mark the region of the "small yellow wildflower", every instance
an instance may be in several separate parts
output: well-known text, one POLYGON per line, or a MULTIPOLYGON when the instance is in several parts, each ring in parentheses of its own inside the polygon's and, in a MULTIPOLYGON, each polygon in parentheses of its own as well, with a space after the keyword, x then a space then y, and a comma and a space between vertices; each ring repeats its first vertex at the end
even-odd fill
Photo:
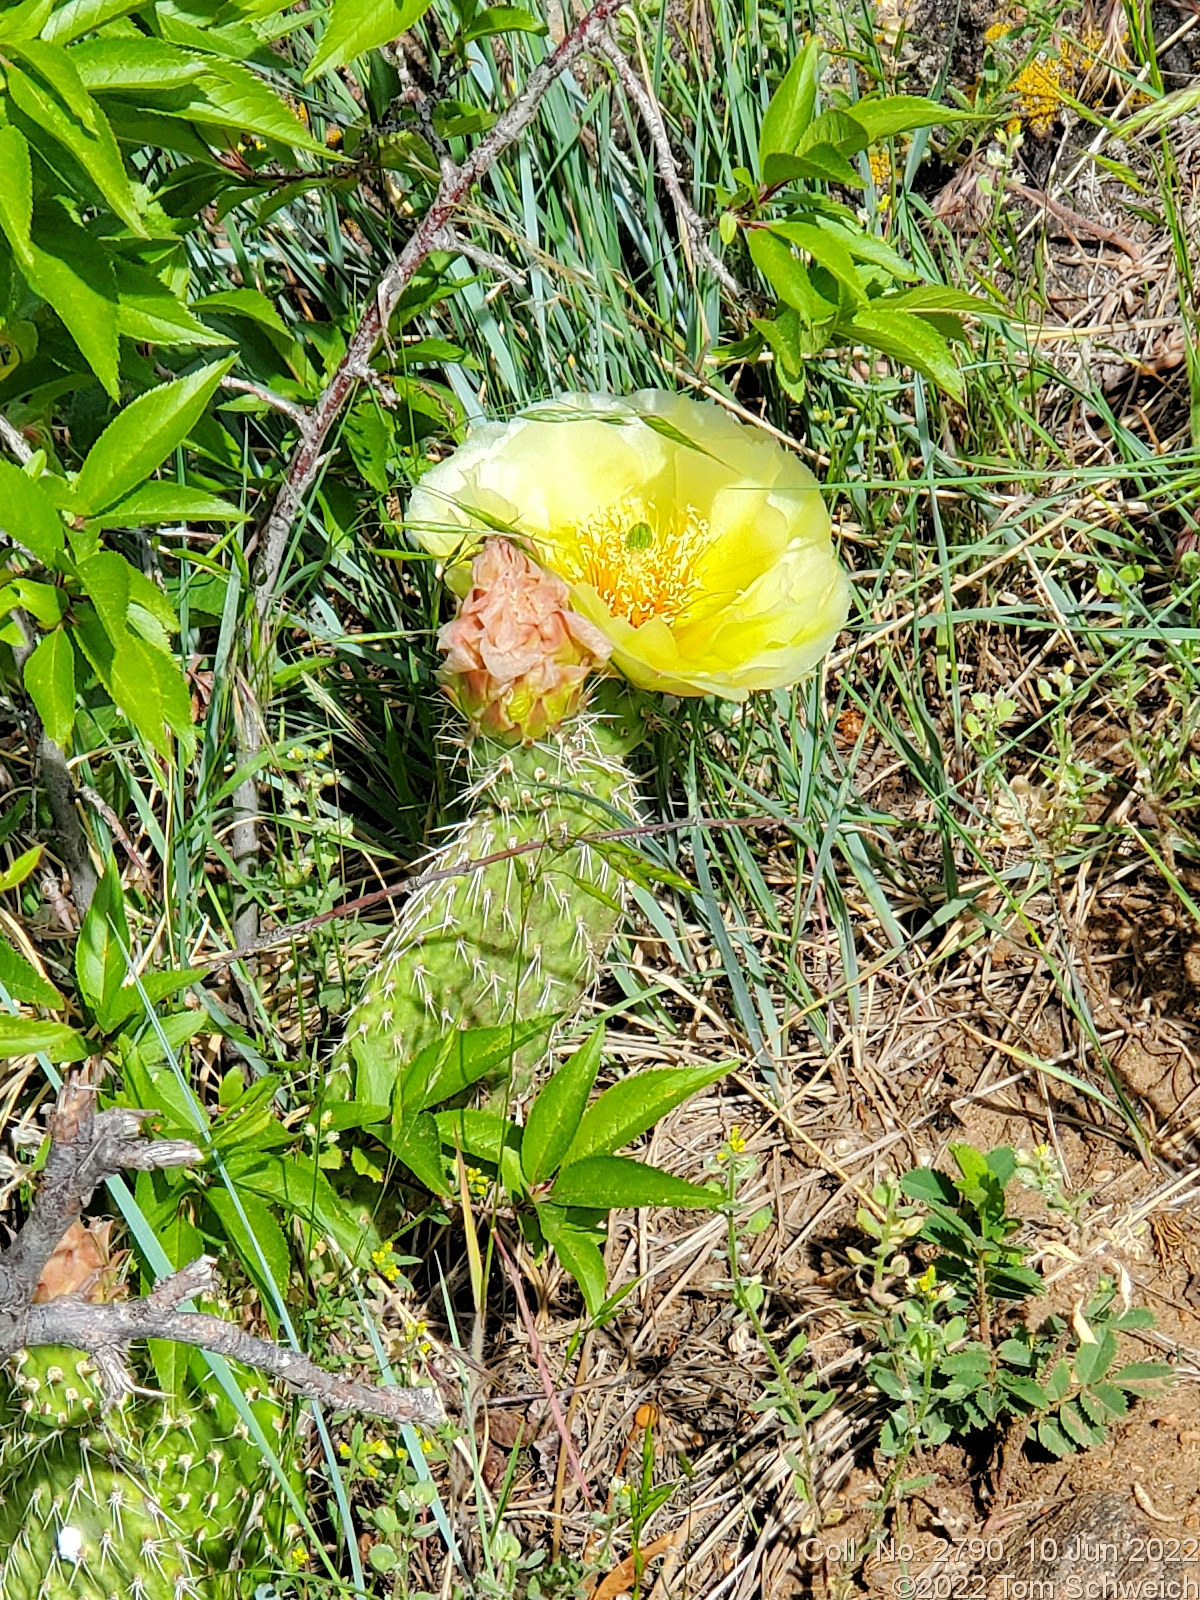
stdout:
POLYGON ((372 1262, 383 1277, 389 1282, 395 1282, 400 1276, 399 1269, 389 1248, 385 1246, 372 1253, 372 1262))
POLYGON ((468 1189, 471 1196, 478 1199, 486 1196, 489 1186, 489 1181, 486 1175, 476 1168, 472 1167, 466 1167, 466 1174, 468 1189))
POLYGON ((916 1287, 923 1293, 928 1294, 932 1293, 936 1286, 937 1277, 935 1267, 931 1264, 916 1280, 916 1287))
POLYGON ((747 1141, 741 1130, 739 1125, 733 1125, 730 1129, 728 1137, 728 1144, 731 1151, 735 1154, 740 1154, 744 1152, 747 1146, 747 1141))
POLYGON ((868 163, 872 181, 877 189, 884 189, 890 185, 892 176, 892 166, 889 151, 880 147, 875 147, 868 152, 868 163))

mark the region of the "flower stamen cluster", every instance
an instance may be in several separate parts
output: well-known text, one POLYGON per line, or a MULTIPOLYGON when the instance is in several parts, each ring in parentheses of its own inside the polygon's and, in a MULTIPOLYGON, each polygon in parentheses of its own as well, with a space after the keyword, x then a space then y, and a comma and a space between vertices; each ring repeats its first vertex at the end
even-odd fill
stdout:
POLYGON ((589 516, 575 531, 574 543, 564 547, 558 561, 568 581, 590 584, 611 612, 638 628, 655 616, 671 623, 681 618, 700 589, 695 565, 711 537, 709 525, 691 506, 675 507, 663 514, 657 506, 625 497, 606 509, 589 516))

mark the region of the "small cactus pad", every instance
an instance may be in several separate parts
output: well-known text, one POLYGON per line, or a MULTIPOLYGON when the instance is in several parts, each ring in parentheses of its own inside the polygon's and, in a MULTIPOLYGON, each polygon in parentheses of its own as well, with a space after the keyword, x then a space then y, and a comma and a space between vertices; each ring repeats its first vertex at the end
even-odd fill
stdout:
POLYGON ((346 1044, 351 1055, 360 1040, 394 1060, 397 1075, 416 1054, 454 1027, 481 1028, 572 1010, 594 979, 619 923, 624 900, 621 876, 588 837, 635 821, 633 783, 622 758, 632 742, 627 726, 617 719, 582 718, 531 747, 504 747, 479 737, 469 749, 471 815, 422 868, 448 869, 499 856, 488 864, 426 885, 410 899, 347 1023, 346 1044))
MULTIPOLYGON (((86 1426, 28 1429, 28 1391, 17 1389, 0 1433, 0 1593, 4 1600, 228 1600, 253 1591, 255 1571, 280 1569, 298 1535, 268 1470, 225 1400, 164 1404, 129 1403, 100 1422, 90 1418, 86 1426)), ((259 1400, 253 1409, 268 1431, 282 1415, 275 1402, 259 1400)), ((54 1375, 48 1385, 56 1390, 62 1381, 54 1375)), ((40 1366, 43 1351, 32 1353, 40 1366)))

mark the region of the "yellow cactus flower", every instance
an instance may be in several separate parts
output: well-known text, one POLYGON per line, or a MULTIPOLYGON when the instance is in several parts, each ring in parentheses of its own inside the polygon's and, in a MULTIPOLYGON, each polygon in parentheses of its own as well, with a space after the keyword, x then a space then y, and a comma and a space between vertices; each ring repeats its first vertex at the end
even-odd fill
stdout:
POLYGON ((751 692, 789 686, 811 669, 831 646, 849 611, 849 583, 834 554, 828 513, 813 474, 763 432, 739 422, 718 406, 659 391, 642 391, 628 398, 577 393, 535 406, 508 422, 476 426, 460 449, 424 475, 410 499, 405 526, 423 547, 446 562, 448 582, 461 593, 470 583, 469 559, 485 537, 499 531, 523 543, 535 559, 568 584, 571 610, 592 624, 612 646, 611 662, 636 686, 687 697, 711 693, 739 700, 751 692))

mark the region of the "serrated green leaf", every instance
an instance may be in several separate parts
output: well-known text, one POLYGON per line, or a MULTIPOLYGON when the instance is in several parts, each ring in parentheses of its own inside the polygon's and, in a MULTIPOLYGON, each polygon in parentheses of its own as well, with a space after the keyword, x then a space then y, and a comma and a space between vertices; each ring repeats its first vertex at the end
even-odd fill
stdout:
POLYGON ((42 976, 22 953, 10 945, 5 938, 0 937, 0 981, 11 998, 18 1002, 53 1009, 61 1008, 65 1001, 59 991, 42 976))
POLYGON ((1053 1418, 1043 1418, 1036 1424, 1035 1433, 1039 1444, 1058 1459, 1074 1452, 1074 1445, 1053 1418))
POLYGON ((1002 1341, 996 1348, 997 1356, 1011 1365, 1023 1368, 1028 1368, 1032 1365, 1033 1353, 1030 1347, 1020 1339, 1010 1338, 1002 1341))
POLYGON ((326 160, 338 159, 336 153, 317 141, 276 92, 261 78, 241 64, 209 57, 206 76, 184 87, 179 108, 172 107, 172 112, 202 126, 207 125, 244 132, 263 139, 278 142, 326 160))
POLYGON ((893 95, 866 97, 844 108, 844 113, 861 124, 870 143, 905 132, 929 126, 936 126, 969 119, 971 114, 960 109, 941 105, 923 96, 893 95))
POLYGON ((1089 1385, 1106 1374, 1114 1361, 1117 1349, 1115 1337, 1110 1330, 1105 1330, 1095 1343, 1080 1345, 1074 1359, 1075 1377, 1080 1384, 1089 1385))
POLYGON ((539 1205, 534 1210, 544 1238, 554 1251, 564 1269, 579 1286, 589 1315, 596 1318, 605 1302, 606 1275, 603 1255, 590 1230, 572 1221, 561 1208, 553 1205, 539 1205))
POLYGON ((831 183, 853 188, 864 188, 864 180, 855 166, 831 144, 819 144, 806 149, 803 155, 770 155, 764 165, 764 179, 769 187, 774 188, 799 180, 831 183))
POLYGON ((881 308, 858 311, 844 326, 845 336, 851 340, 859 340, 901 364, 920 372, 956 399, 962 399, 963 379, 946 340, 918 316, 904 312, 891 312, 881 308))
POLYGON ((764 228, 749 231, 748 242, 751 258, 783 302, 797 312, 806 323, 831 330, 838 314, 838 305, 824 299, 814 288, 807 269, 784 240, 764 228))
POLYGON ((333 0, 325 31, 304 75, 306 82, 321 72, 337 70, 355 58, 392 41, 411 28, 428 8, 431 0, 333 0))
POLYGON ((277 333, 284 338, 291 338, 292 334, 271 301, 259 291, 244 287, 208 294, 193 302, 193 309, 201 314, 212 312, 248 319, 277 333))
POLYGON ((1083 1419, 1074 1402, 1067 1402, 1055 1414, 1055 1419, 1072 1443, 1082 1449, 1087 1449, 1102 1441, 1104 1436, 1103 1430, 1094 1427, 1083 1419))
POLYGON ((80 41, 70 52, 70 58, 84 86, 92 93, 116 92, 130 94, 145 91, 172 89, 199 79, 208 69, 208 62, 160 39, 124 35, 118 38, 95 38, 80 41))
POLYGON ((649 1205, 711 1209, 721 1204, 722 1194, 718 1191, 698 1186, 630 1158, 607 1155, 593 1155, 564 1166, 554 1180, 551 1197, 555 1204, 564 1206, 603 1209, 649 1205))
POLYGON ((1032 1379, 1002 1368, 997 1375, 997 1381, 1001 1387, 1034 1409, 1040 1411, 1048 1409, 1052 1402, 1044 1388, 1032 1379))
POLYGON ((65 45, 87 33, 139 8, 144 0, 66 0, 65 4, 58 5, 42 29, 41 36, 44 41, 65 45))
POLYGON ((24 135, 14 125, 0 125, 0 223, 19 262, 25 265, 31 258, 30 242, 32 222, 32 175, 30 151, 24 135))
POLYGON ((771 99, 763 118, 759 141, 759 163, 766 182, 772 182, 765 174, 766 162, 771 155, 792 155, 812 118, 820 73, 820 43, 814 36, 794 60, 771 99))
POLYGON ((793 153, 802 158, 812 149, 827 147, 834 149, 842 156, 849 157, 866 148, 868 141, 865 131, 859 123, 839 109, 833 108, 824 111, 809 124, 793 153))
POLYGON ((1001 315, 1005 308, 997 303, 949 286, 933 284, 927 284, 888 294, 884 303, 888 309, 905 310, 919 315, 945 313, 956 315, 1001 315))
POLYGON ((84 88, 66 50, 53 45, 21 46, 20 56, 34 68, 34 76, 9 63, 6 69, 7 88, 13 103, 28 120, 31 129, 43 131, 64 147, 78 161, 114 212, 138 238, 150 237, 125 170, 118 144, 106 117, 84 88))
POLYGON ((498 5, 483 10, 460 35, 464 44, 489 36, 514 32, 544 35, 548 30, 545 22, 526 9, 507 5, 498 5))
POLYGON ((1114 1418, 1126 1415, 1129 1409, 1129 1399, 1124 1391, 1107 1382, 1093 1382, 1088 1384, 1085 1392, 1093 1402, 1114 1418))
POLYGON ((558 1169, 577 1134, 600 1065, 604 1034, 602 1026, 595 1030, 583 1046, 557 1070, 538 1096, 529 1112, 522 1141, 522 1164, 526 1181, 532 1186, 544 1182, 558 1169))
POLYGON ((1110 1382, 1121 1387, 1136 1382, 1155 1381, 1171 1377, 1172 1369, 1167 1363, 1147 1361, 1129 1363, 1110 1374, 1110 1382))
POLYGON ((6 44, 35 38, 44 26, 54 5, 54 0, 20 0, 20 3, 10 5, 6 10, 0 13, 0 43, 6 44))
POLYGON ((91 1046, 81 1034, 65 1024, 13 1016, 0 1015, 0 1060, 28 1054, 44 1053, 53 1064, 83 1061, 91 1052, 91 1046))
POLYGON ((91 449, 75 481, 75 502, 81 511, 91 515, 104 510, 132 492, 183 441, 204 412, 222 377, 230 370, 236 358, 232 357, 150 390, 127 405, 105 429, 91 449))
POLYGON ((54 568, 65 551, 65 530, 60 516, 50 498, 36 481, 7 460, 0 460, 0 530, 15 544, 27 551, 45 566, 54 568))
POLYGON ((147 268, 118 259, 114 264, 117 293, 117 313, 118 331, 122 336, 144 343, 173 347, 208 347, 231 343, 230 339, 212 331, 147 268))
POLYGON ((1061 1400, 1069 1391, 1071 1384, 1071 1376, 1069 1363, 1061 1357, 1043 1380, 1043 1385, 1052 1401, 1061 1400))
POLYGON ((75 719, 75 653, 66 629, 59 627, 44 636, 26 662, 23 677, 24 686, 32 701, 48 737, 61 748, 69 742, 75 719))
MULTIPOLYGON (((19 241, 10 233, 9 239, 22 272, 33 290, 50 305, 64 324, 94 374, 113 399, 119 394, 119 347, 115 277, 109 256, 97 251, 94 239, 61 208, 51 204, 40 207, 36 238, 19 241)), ((6 151, 0 150, 0 189, 8 176, 2 170, 6 151)))
POLYGON ((247 520, 247 515, 229 502, 204 490, 187 485, 163 480, 145 483, 94 519, 99 528, 132 528, 170 523, 205 522, 239 522, 247 520))
POLYGON ((575 1164, 588 1157, 613 1154, 646 1131, 671 1110, 727 1074, 735 1064, 727 1062, 714 1066, 654 1069, 634 1073, 604 1091, 584 1113, 563 1160, 575 1164))
POLYGON ((845 246, 834 234, 811 223, 791 221, 770 224, 770 232, 801 248, 845 286, 852 300, 865 305, 867 298, 852 256, 845 246))

